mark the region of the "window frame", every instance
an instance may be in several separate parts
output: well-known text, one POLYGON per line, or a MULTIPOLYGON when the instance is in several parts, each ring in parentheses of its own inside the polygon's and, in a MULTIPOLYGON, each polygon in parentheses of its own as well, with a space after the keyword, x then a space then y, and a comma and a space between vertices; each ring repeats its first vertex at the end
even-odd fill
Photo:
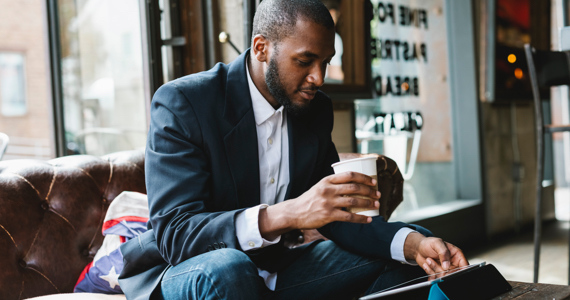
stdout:
POLYGON ((59 15, 57 7, 57 1, 46 0, 43 2, 45 15, 44 21, 46 30, 47 42, 46 52, 47 50, 49 77, 49 84, 52 108, 53 132, 55 144, 55 157, 65 156, 66 145, 65 144, 65 133, 63 109, 63 91, 61 62, 61 40, 59 30, 59 15))

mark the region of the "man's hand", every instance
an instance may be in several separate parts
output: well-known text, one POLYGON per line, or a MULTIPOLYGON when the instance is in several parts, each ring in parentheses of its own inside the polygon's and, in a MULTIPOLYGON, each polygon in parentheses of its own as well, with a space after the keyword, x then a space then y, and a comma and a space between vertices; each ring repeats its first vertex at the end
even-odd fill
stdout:
POLYGON ((343 207, 354 207, 375 209, 379 208, 380 193, 375 189, 377 181, 371 177, 355 172, 346 172, 339 174, 331 175, 323 179, 309 190, 297 198, 274 205, 260 211, 259 220, 259 229, 263 238, 272 239, 288 231, 295 229, 316 229, 334 221, 341 221, 359 223, 370 223, 373 218, 342 211, 343 207), (367 197, 371 199, 356 198, 352 195, 367 197))
POLYGON ((334 221, 342 221, 358 223, 369 223, 372 221, 371 217, 359 215, 342 210, 343 207, 352 207, 376 209, 379 207, 379 203, 380 193, 376 191, 376 180, 368 176, 355 172, 346 172, 340 174, 332 175, 324 178, 309 190, 289 204, 292 204, 293 211, 297 214, 293 224, 296 229, 316 229, 334 221), (355 195, 371 198, 365 199, 353 197, 355 195))
POLYGON ((404 254, 407 260, 415 260, 418 265, 423 268, 426 273, 431 275, 460 267, 467 266, 468 262, 461 250, 453 245, 438 238, 432 237, 427 238, 418 233, 413 232, 408 235, 404 245, 404 254))

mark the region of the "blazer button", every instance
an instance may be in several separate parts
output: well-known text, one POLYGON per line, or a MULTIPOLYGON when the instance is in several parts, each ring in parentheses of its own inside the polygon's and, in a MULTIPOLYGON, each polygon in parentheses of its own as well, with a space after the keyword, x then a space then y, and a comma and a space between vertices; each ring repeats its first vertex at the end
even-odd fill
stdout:
POLYGON ((207 246, 207 251, 209 252, 215 249, 210 245, 207 246))
POLYGON ((223 248, 227 248, 227 246, 224 242, 220 242, 220 246, 223 248))
POLYGON ((219 244, 218 243, 214 243, 213 246, 215 249, 220 249, 221 248, 219 244))

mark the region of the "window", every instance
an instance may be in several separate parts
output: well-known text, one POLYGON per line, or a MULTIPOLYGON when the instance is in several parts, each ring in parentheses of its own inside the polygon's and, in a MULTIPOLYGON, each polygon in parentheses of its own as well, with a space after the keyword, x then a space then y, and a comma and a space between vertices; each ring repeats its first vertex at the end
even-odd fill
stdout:
POLYGON ((114 152, 141 148, 145 147, 150 104, 153 94, 164 82, 192 73, 205 70, 207 66, 215 64, 217 51, 206 51, 206 44, 211 45, 214 40, 206 41, 204 25, 209 18, 202 18, 203 2, 192 0, 179 1, 175 0, 58 0, 46 2, 48 31, 54 114, 55 139, 57 156, 76 154, 87 154, 99 156, 114 152), (214 58, 207 60, 206 53, 214 58))
POLYGON ((87 154, 100 156, 113 152, 141 148, 145 146, 147 128, 143 73, 143 53, 139 1, 135 0, 123 0, 119 1, 105 0, 86 1, 82 0, 58 0, 60 47, 59 67, 61 71, 61 80, 63 99, 63 114, 65 154, 87 154))
POLYGON ((0 0, 1 11, 3 16, 0 20, 0 132, 7 134, 10 140, 2 161, 16 159, 34 159, 47 160, 55 156, 54 143, 49 94, 47 71, 49 57, 46 55, 45 32, 46 27, 44 22, 41 1, 18 1, 0 0))
POLYGON ((405 178, 403 191, 404 200, 391 217, 391 221, 413 222, 429 228, 443 238, 464 245, 473 245, 485 236, 485 229, 479 133, 478 108, 475 73, 475 56, 473 44, 473 27, 470 4, 466 2, 437 0, 425 1, 402 0, 389 2, 372 0, 374 18, 370 23, 372 40, 372 82, 376 99, 355 101, 355 122, 358 151, 382 153, 396 161, 405 178), (452 228, 463 228, 459 232, 452 228))
POLYGON ((25 57, 23 53, 13 52, 0 52, 0 94, 1 112, 3 116, 20 116, 25 115, 27 111, 26 98, 26 83, 24 67, 25 69, 25 57))

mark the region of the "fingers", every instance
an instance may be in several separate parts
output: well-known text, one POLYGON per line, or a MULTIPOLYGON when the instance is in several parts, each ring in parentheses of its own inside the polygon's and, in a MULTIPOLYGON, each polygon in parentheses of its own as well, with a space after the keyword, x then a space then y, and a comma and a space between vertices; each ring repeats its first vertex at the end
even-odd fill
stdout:
POLYGON ((326 178, 328 183, 332 184, 333 189, 329 189, 329 191, 333 191, 337 195, 358 195, 367 197, 375 199, 380 199, 381 193, 376 190, 377 184, 377 180, 369 176, 356 172, 345 172, 338 174, 332 175, 326 178))
POLYGON ((437 272, 432 266, 433 265, 433 261, 431 262, 427 262, 430 260, 429 258, 425 260, 422 265, 422 269, 426 272, 426 274, 430 275, 428 278, 428 280, 433 280, 437 278, 436 276, 437 272))
POLYGON ((432 269, 427 262, 426 260, 422 266, 422 267, 426 273, 426 274, 430 275, 434 275, 436 273, 435 270, 432 269))
POLYGON ((366 198, 361 198, 357 196, 348 196, 344 197, 340 196, 335 198, 335 207, 347 207, 368 208, 375 209, 379 208, 379 202, 372 199, 366 198))
POLYGON ((337 195, 358 195, 375 199, 379 199, 381 194, 374 188, 366 185, 355 183, 348 183, 346 184, 339 184, 335 186, 337 195))
POLYGON ((367 216, 359 215, 337 209, 333 214, 333 221, 338 221, 356 223, 364 223, 364 224, 372 222, 372 218, 367 216))
POLYGON ((441 273, 445 271, 441 265, 438 262, 431 258, 427 258, 426 261, 427 265, 436 273, 441 273))
POLYGON ((354 183, 358 183, 374 187, 377 185, 377 180, 369 176, 356 172, 345 172, 333 175, 329 178, 331 183, 335 184, 354 183))
POLYGON ((442 266, 443 270, 448 270, 450 266, 450 256, 451 258, 450 252, 445 243, 440 239, 433 239, 432 247, 437 253, 442 266))
POLYGON ((462 250, 451 244, 447 242, 445 242, 448 249, 449 249, 451 256, 451 265, 454 267, 463 267, 469 265, 468 261, 465 257, 462 251, 462 250))
POLYGON ((446 271, 460 267, 468 266, 468 262, 463 253, 460 249, 449 243, 445 242, 438 238, 429 238, 422 242, 423 246, 420 245, 420 251, 416 257, 416 261, 428 275, 431 275, 430 280, 449 274, 446 271))
POLYGON ((423 264, 422 267, 426 273, 426 274, 430 275, 427 280, 433 280, 444 276, 448 274, 436 261, 431 258, 427 258, 423 264))

